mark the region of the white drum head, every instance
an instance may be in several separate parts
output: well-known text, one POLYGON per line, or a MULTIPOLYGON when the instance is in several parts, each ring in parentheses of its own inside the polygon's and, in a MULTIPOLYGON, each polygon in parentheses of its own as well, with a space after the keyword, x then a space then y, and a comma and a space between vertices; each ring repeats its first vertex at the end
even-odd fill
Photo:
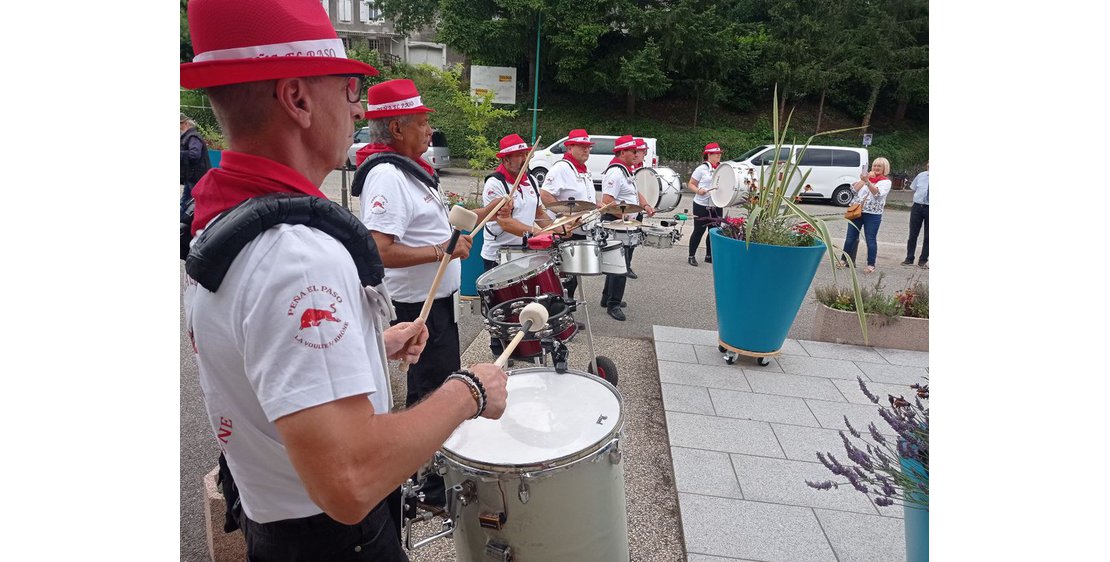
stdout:
POLYGON ((654 206, 658 200, 661 190, 661 179, 655 170, 651 168, 642 168, 636 171, 633 177, 633 181, 638 192, 643 195, 646 201, 654 206))
POLYGON ((714 172, 711 183, 711 187, 716 189, 709 194, 715 207, 727 207, 737 203, 743 198, 742 192, 746 192, 748 188, 744 181, 748 176, 749 166, 730 162, 722 162, 714 172))
POLYGON ((485 290, 500 288, 527 279, 549 267, 548 263, 552 258, 546 253, 537 253, 521 257, 497 266, 482 274, 475 280, 476 288, 485 290))
POLYGON ((481 418, 467 421, 460 425, 444 444, 444 451, 487 465, 535 465, 593 450, 618 429, 621 422, 620 397, 612 386, 584 373, 570 371, 561 375, 550 369, 538 368, 512 372, 507 384, 508 396, 506 412, 498 421, 481 418))

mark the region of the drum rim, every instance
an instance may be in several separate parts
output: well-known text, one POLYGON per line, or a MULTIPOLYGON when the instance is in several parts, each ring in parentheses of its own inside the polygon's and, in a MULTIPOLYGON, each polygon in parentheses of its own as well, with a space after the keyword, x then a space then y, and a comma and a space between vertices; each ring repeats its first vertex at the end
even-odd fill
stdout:
MULTIPOLYGON (((544 473, 563 469, 581 461, 603 453, 612 446, 613 441, 620 442, 625 421, 624 397, 616 387, 604 379, 592 374, 575 369, 567 369, 563 376, 573 374, 601 383, 616 396, 619 409, 618 417, 611 430, 601 438, 577 451, 560 457, 539 462, 523 464, 511 464, 491 463, 471 458, 449 449, 445 444, 440 447, 439 454, 447 461, 471 472, 479 471, 490 474, 518 474, 525 473, 529 476, 537 476, 544 473)), ((509 376, 539 372, 557 373, 553 367, 528 367, 509 371, 509 376)))
POLYGON ((475 286, 478 291, 484 290, 488 291, 502 289, 532 278, 550 269, 554 269, 557 276, 559 272, 555 266, 555 262, 553 256, 547 255, 542 265, 537 269, 528 271, 519 275, 500 282, 487 281, 488 284, 482 284, 482 277, 484 277, 498 268, 520 260, 533 259, 539 255, 544 255, 544 252, 540 251, 530 255, 524 256, 508 261, 482 273, 475 281, 475 286))

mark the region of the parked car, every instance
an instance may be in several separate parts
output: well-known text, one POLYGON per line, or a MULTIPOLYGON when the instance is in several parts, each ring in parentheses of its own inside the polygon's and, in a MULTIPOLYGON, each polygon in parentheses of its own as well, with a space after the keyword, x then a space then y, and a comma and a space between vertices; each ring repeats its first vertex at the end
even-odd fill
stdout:
MULTIPOLYGON (((450 155, 445 134, 437 129, 433 129, 431 143, 422 158, 431 165, 433 169, 439 170, 450 166, 450 155)), ((369 139, 369 133, 368 128, 362 127, 355 132, 352 146, 348 149, 346 165, 350 168, 355 168, 356 152, 367 144, 369 139)))
MULTIPOLYGON (((596 188, 600 189, 605 170, 614 156, 613 149, 617 136, 590 134, 590 140, 595 143, 586 164, 596 188)), ((568 137, 563 137, 542 150, 537 148, 530 162, 529 170, 536 176, 538 181, 542 183, 549 169, 557 160, 562 159, 566 149, 564 143, 568 137)), ((643 164, 647 167, 656 167, 658 163, 655 138, 643 138, 649 147, 643 164)))
POLYGON ((862 148, 831 146, 809 146, 798 159, 803 145, 782 145, 776 158, 774 145, 763 145, 752 149, 732 161, 763 169, 763 173, 769 173, 769 166, 776 160, 787 162, 797 162, 799 168, 793 183, 788 189, 788 193, 792 193, 794 188, 800 184, 802 176, 809 171, 805 184, 799 194, 804 199, 826 199, 840 206, 848 206, 854 195, 850 188, 851 184, 859 180, 860 173, 869 170, 868 149, 862 148))

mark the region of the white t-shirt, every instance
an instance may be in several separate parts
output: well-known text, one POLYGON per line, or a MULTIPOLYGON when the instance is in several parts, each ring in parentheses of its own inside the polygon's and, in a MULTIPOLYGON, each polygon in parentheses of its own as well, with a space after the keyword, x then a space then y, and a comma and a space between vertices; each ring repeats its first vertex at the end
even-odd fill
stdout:
MULTIPOLYGON (((710 189, 714 170, 711 167, 706 161, 696 167, 692 174, 692 178, 696 181, 699 189, 710 189)), ((707 193, 703 195, 695 195, 693 202, 706 207, 713 206, 711 193, 707 193)))
MULTIPOLYGON (((368 229, 393 236, 395 242, 412 247, 424 247, 449 241, 452 234, 445 203, 439 192, 410 177, 393 164, 383 163, 373 168, 366 177, 360 197, 361 219, 368 229)), ((386 268, 385 284, 393 300, 405 303, 424 303, 439 266, 439 261, 401 268, 386 268)), ((452 258, 434 296, 440 298, 449 296, 461 287, 461 261, 452 258)))
MULTIPOLYGON (((596 204, 596 196, 589 170, 580 174, 571 162, 564 159, 555 162, 543 180, 542 189, 555 197, 558 201, 567 201, 572 197, 578 201, 588 201, 596 204)), ((573 230, 578 234, 586 234, 586 230, 581 226, 573 230)), ((588 227, 593 225, 583 225, 588 227)))
POLYGON ((639 200, 639 195, 635 185, 630 176, 625 174, 617 165, 612 165, 607 169, 603 178, 602 189, 603 195, 610 195, 620 203, 638 204, 639 200))
POLYGON ((247 244, 231 265, 217 293, 209 292, 187 276, 184 303, 187 328, 196 350, 200 382, 213 431, 235 477, 247 516, 260 523, 315 515, 323 511, 311 501, 291 463, 274 421, 289 414, 350 396, 368 395, 377 413, 387 413, 392 405, 389 384, 379 351, 369 300, 361 285, 354 262, 340 242, 318 230, 302 225, 277 225, 247 244))
MULTIPOLYGON (((486 224, 481 255, 484 259, 499 262, 499 248, 508 245, 521 245, 524 238, 505 231, 497 224, 496 219, 492 219, 486 224)), ((522 185, 513 192, 513 206, 511 217, 527 226, 534 224, 536 209, 539 204, 539 198, 534 183, 531 178, 528 186, 522 185)), ((483 206, 487 206, 496 199, 504 196, 505 192, 512 184, 506 185, 495 177, 489 177, 484 185, 483 198, 483 206)))

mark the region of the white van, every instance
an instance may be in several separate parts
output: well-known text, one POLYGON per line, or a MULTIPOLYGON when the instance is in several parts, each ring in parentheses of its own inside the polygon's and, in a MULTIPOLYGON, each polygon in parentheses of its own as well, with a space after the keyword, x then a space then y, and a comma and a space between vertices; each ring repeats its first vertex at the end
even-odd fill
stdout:
POLYGON ((784 145, 780 147, 776 158, 774 145, 763 145, 748 151, 733 161, 751 166, 768 174, 770 165, 776 160, 798 164, 798 168, 792 184, 787 188, 787 193, 792 193, 806 171, 810 171, 806 183, 798 194, 804 199, 827 199, 840 206, 847 206, 854 197, 849 185, 859 180, 860 173, 869 170, 870 164, 867 149, 835 146, 809 146, 797 161, 803 145, 784 145))
MULTIPOLYGON (((617 136, 597 135, 590 134, 590 139, 594 144, 586 164, 596 189, 600 189, 605 170, 614 156, 613 149, 617 136)), ((563 158, 566 148, 563 143, 569 137, 564 137, 543 149, 536 149, 530 162, 529 169, 541 184, 547 172, 556 161, 563 158)), ((655 138, 643 138, 648 147, 644 162, 645 167, 658 167, 658 160, 655 138)))

